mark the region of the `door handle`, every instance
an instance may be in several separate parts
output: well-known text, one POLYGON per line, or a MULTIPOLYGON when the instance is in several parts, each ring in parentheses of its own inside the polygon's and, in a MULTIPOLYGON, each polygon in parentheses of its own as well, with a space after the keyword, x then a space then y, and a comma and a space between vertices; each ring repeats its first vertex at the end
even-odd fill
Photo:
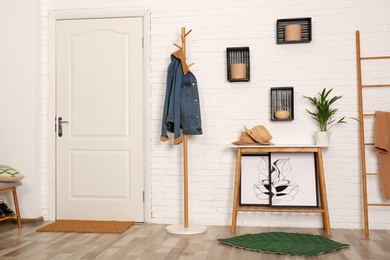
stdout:
POLYGON ((67 121, 63 121, 61 116, 60 118, 59 116, 58 121, 58 136, 61 137, 62 137, 62 131, 63 133, 62 128, 62 124, 65 123, 70 123, 67 121))

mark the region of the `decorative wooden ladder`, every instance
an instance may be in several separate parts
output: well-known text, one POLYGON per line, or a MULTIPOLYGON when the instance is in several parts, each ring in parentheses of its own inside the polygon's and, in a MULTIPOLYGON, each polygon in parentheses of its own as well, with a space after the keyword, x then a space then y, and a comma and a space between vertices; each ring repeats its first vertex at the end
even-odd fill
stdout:
POLYGON ((360 44, 360 33, 357 29, 356 34, 356 47, 357 69, 358 95, 359 109, 360 131, 360 148, 361 152, 362 190, 363 201, 364 219, 364 224, 365 234, 367 238, 369 235, 369 229, 368 206, 390 206, 390 203, 368 203, 367 184, 367 176, 378 176, 381 174, 379 172, 375 173, 368 173, 366 166, 366 147, 371 145, 371 147, 375 144, 371 142, 366 142, 365 137, 365 121, 364 119, 368 117, 375 118, 375 113, 364 113, 364 109, 363 102, 364 99, 363 94, 363 88, 373 88, 390 87, 390 84, 366 85, 362 85, 362 73, 361 60, 367 60, 390 59, 390 56, 373 56, 361 57, 360 44))

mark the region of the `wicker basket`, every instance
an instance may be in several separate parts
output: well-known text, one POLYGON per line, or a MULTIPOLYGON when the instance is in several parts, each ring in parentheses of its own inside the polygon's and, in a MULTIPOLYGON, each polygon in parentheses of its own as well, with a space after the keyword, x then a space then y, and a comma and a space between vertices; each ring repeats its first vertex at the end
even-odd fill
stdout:
POLYGON ((293 24, 289 25, 286 25, 285 28, 285 41, 301 41, 301 24, 293 24))
POLYGON ((290 112, 286 110, 280 110, 276 111, 274 115, 276 117, 274 118, 281 119, 286 119, 290 117, 290 112))
POLYGON ((231 71, 231 78, 234 79, 243 79, 247 78, 247 64, 243 63, 235 63, 237 64, 232 64, 230 65, 231 71))

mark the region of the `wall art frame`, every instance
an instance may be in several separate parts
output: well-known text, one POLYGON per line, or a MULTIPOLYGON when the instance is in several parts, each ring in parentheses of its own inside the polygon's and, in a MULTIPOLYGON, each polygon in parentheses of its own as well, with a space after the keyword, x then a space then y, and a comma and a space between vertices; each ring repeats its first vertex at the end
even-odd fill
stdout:
POLYGON ((309 152, 303 152, 301 153, 279 153, 257 154, 243 154, 241 160, 240 205, 247 206, 293 207, 306 207, 319 208, 318 196, 317 165, 315 153, 309 152))
POLYGON ((271 162, 269 180, 272 192, 270 202, 270 206, 275 207, 314 207, 318 208, 318 196, 317 165, 315 153, 271 153, 270 160, 271 162))
POLYGON ((270 153, 268 153, 266 154, 243 154, 241 158, 241 178, 240 185, 241 183, 240 192, 240 205, 251 206, 270 206, 270 197, 267 193, 266 183, 262 183, 262 180, 266 180, 263 182, 268 182, 269 178, 270 153))

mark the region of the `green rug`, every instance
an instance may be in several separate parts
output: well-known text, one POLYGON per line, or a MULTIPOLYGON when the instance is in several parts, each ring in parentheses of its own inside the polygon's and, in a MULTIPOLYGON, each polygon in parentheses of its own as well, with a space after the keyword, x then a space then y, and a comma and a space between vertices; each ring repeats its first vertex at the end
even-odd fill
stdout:
POLYGON ((270 253, 310 256, 331 252, 338 249, 349 247, 349 244, 345 244, 337 242, 322 236, 316 235, 295 233, 277 232, 267 232, 269 233, 251 234, 247 234, 230 238, 222 239, 218 239, 219 242, 232 246, 249 250, 270 253))

